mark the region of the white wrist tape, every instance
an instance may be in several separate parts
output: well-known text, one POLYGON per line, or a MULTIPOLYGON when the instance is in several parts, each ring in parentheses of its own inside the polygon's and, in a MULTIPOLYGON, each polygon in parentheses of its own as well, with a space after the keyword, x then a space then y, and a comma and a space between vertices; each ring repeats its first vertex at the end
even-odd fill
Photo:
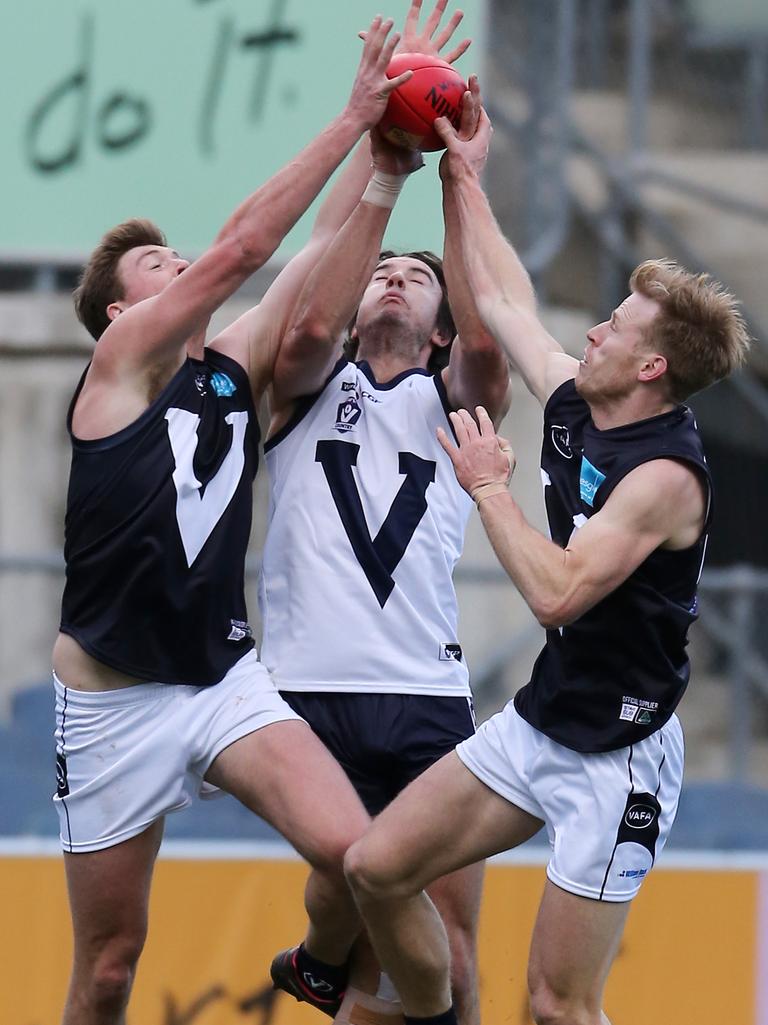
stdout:
POLYGON ((382 171, 374 168, 373 175, 362 196, 362 201, 390 209, 394 208, 398 196, 409 174, 398 175, 382 171))

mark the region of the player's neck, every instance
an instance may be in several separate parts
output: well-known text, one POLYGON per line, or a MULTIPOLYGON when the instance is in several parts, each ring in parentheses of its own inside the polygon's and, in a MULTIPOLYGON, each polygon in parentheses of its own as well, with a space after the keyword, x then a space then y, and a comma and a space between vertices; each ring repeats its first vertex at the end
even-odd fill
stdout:
POLYGON ((368 363, 377 382, 386 383, 404 372, 416 369, 426 369, 430 352, 430 346, 423 347, 419 353, 386 345, 366 346, 361 343, 357 357, 358 361, 364 361, 368 363))
POLYGON ((657 394, 635 393, 619 399, 588 399, 592 420, 597 430, 607 430, 646 420, 671 411, 676 404, 657 394))
POLYGON ((204 352, 206 336, 206 329, 204 328, 188 338, 186 345, 186 352, 188 357, 195 359, 202 360, 204 356, 204 352))

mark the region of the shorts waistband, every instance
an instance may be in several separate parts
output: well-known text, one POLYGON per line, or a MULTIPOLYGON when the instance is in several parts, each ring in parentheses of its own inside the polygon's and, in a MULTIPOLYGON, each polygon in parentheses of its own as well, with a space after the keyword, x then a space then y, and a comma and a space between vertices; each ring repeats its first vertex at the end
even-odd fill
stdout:
POLYGON ((152 682, 136 684, 121 688, 92 691, 85 691, 67 686, 52 672, 54 687, 59 698, 71 706, 86 708, 98 706, 125 707, 143 703, 164 696, 171 696, 173 689, 181 685, 152 682))

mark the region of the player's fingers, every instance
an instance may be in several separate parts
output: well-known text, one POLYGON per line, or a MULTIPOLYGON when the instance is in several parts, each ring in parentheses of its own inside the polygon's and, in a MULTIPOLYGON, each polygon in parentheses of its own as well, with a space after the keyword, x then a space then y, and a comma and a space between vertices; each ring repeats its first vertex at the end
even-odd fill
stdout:
POLYGON ((385 71, 391 60, 396 47, 400 41, 401 37, 400 32, 394 32, 386 41, 382 49, 379 62, 385 71))
POLYGON ((451 412, 449 415, 459 447, 461 447, 469 442, 470 440, 466 425, 461 415, 461 411, 457 412, 451 412))
POLYGON ((440 56, 448 63, 453 64, 471 47, 472 40, 468 38, 463 40, 460 44, 447 54, 440 56))
POLYGON ((476 96, 468 89, 463 96, 462 103, 460 127, 459 133, 461 138, 465 140, 471 139, 476 132, 479 121, 479 105, 476 96))
POLYGON ((444 117, 440 117, 435 120, 433 124, 433 128, 449 150, 452 143, 459 139, 450 121, 444 117))
POLYGON ((408 36, 417 34, 418 22, 423 0, 412 0, 411 5, 405 19, 404 26, 404 33, 408 36))
POLYGON ((454 464, 458 455, 458 450, 455 445, 453 445, 445 431, 441 427, 437 427, 437 437, 440 444, 454 464))
POLYGON ((476 417, 479 428, 479 433, 485 438, 491 436, 495 436, 495 429, 492 421, 487 411, 482 405, 478 405, 475 409, 476 417))
POLYGON ((458 412, 467 433, 468 440, 476 440, 480 435, 477 423, 468 410, 464 409, 460 409, 458 412))
POLYGON ((451 16, 446 26, 442 29, 434 40, 434 44, 439 52, 451 38, 457 27, 463 19, 463 11, 457 10, 451 16))
POLYGON ((436 0, 435 6, 428 18, 424 28, 424 33, 427 38, 431 38, 439 25, 443 14, 447 5, 447 0, 436 0))
POLYGON ((413 70, 409 70, 394 78, 389 79, 380 92, 385 96, 388 96, 401 85, 408 81, 413 75, 413 70))
POLYGON ((377 15, 372 21, 367 31, 359 34, 364 38, 364 44, 363 55, 368 56, 375 43, 376 36, 381 26, 381 16, 377 15))

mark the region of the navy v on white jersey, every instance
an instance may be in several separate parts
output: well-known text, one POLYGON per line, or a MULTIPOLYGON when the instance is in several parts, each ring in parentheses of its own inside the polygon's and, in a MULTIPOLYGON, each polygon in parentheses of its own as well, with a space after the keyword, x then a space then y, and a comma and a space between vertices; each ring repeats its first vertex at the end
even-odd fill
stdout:
POLYGON ((384 384, 378 383, 367 363, 353 364, 342 358, 320 392, 304 400, 289 423, 264 445, 271 490, 270 519, 264 552, 260 597, 264 628, 262 658, 281 691, 354 692, 469 696, 468 672, 457 637, 457 605, 451 574, 463 548, 464 533, 472 503, 457 481, 450 461, 435 438, 438 425, 449 431, 447 400, 441 378, 421 369, 407 370, 384 384))

